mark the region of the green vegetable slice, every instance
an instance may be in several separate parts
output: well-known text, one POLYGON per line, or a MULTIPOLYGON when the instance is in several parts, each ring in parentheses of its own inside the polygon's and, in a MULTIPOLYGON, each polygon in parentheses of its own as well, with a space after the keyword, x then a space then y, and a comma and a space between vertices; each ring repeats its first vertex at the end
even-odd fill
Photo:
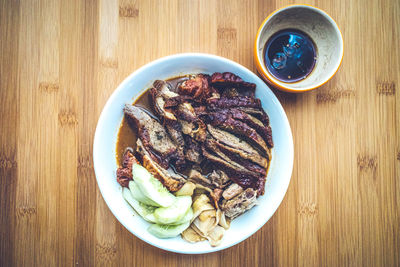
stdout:
POLYGON ((159 238, 171 238, 177 236, 190 226, 190 222, 187 222, 182 224, 176 225, 166 225, 152 224, 148 229, 149 232, 155 236, 159 238))
POLYGON ((148 205, 159 207, 160 205, 153 201, 149 198, 144 195, 140 190, 140 189, 136 183, 136 182, 132 180, 132 181, 129 182, 129 188, 131 192, 133 198, 140 202, 145 204, 148 205))
POLYGON ((132 195, 129 189, 124 187, 123 190, 123 196, 125 199, 140 216, 147 221, 154 223, 156 222, 156 220, 154 216, 154 212, 157 207, 155 207, 141 203, 132 197, 132 195))
POLYGON ((180 197, 176 197, 176 200, 171 206, 167 207, 161 207, 156 209, 154 213, 157 223, 162 224, 172 224, 180 221, 185 215, 191 206, 192 202, 192 198, 189 196, 178 196, 180 197))
POLYGON ((175 201, 175 196, 168 191, 162 184, 160 181, 155 178, 143 167, 135 163, 132 167, 132 172, 133 178, 136 183, 140 189, 141 193, 153 201, 159 206, 164 207, 168 207, 172 205, 175 201))
POLYGON ((189 209, 186 213, 182 219, 175 223, 172 223, 172 225, 176 225, 181 224, 192 221, 193 215, 194 214, 192 208, 189 208, 189 209))

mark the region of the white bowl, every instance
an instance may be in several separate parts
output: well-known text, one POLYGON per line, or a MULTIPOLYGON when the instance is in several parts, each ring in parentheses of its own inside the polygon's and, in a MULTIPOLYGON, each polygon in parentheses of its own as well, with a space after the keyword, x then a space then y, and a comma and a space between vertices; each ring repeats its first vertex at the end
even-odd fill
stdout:
POLYGON ((252 72, 239 64, 221 57, 205 54, 189 53, 169 56, 154 61, 142 67, 133 73, 121 83, 108 100, 100 116, 95 133, 93 151, 94 168, 99 188, 106 203, 118 221, 137 237, 152 245, 165 250, 181 253, 194 254, 209 253, 230 247, 246 239, 262 227, 274 213, 283 199, 290 181, 293 164, 293 144, 292 135, 288 120, 284 111, 278 100, 265 83, 252 72), (133 209, 126 203, 122 196, 121 187, 116 180, 116 174, 117 164, 115 154, 118 129, 123 118, 123 107, 125 103, 131 103, 157 79, 165 79, 185 74, 206 73, 210 74, 214 72, 231 72, 239 76, 245 81, 257 84, 256 96, 261 99, 263 107, 269 116, 275 146, 272 151, 273 157, 268 174, 265 190, 265 194, 258 199, 259 204, 232 222, 230 229, 226 232, 222 242, 219 247, 211 247, 207 241, 192 244, 185 241, 179 236, 172 239, 160 239, 147 232, 148 223, 135 213, 133 209))

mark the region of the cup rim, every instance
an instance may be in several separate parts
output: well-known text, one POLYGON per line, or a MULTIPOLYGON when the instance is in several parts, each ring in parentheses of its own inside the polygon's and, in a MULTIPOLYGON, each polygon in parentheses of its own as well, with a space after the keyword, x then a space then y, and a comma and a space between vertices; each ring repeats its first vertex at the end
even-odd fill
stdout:
POLYGON ((324 85, 336 74, 340 67, 343 59, 344 51, 344 43, 342 34, 340 28, 336 22, 331 16, 321 9, 311 5, 307 4, 289 4, 275 10, 266 17, 263 21, 259 27, 255 38, 254 45, 254 49, 253 53, 258 73, 262 76, 264 80, 271 84, 278 89, 284 91, 297 93, 309 91, 313 90, 324 85), (341 44, 340 49, 340 59, 337 65, 335 70, 332 75, 322 82, 307 88, 296 89, 290 88, 276 82, 274 77, 264 68, 259 55, 259 41, 261 33, 267 22, 275 15, 284 10, 295 7, 306 8, 312 9, 326 16, 336 30, 339 34, 340 44, 341 44))

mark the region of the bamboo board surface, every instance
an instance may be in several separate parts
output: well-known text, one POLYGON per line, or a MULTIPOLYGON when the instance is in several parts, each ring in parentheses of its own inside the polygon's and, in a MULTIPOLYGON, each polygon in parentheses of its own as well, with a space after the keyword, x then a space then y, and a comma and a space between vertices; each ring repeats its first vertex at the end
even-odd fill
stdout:
POLYGON ((259 25, 268 14, 277 8, 297 2, 287 1, 205 1, 55 0, 0 1, 0 266, 298 266, 400 266, 400 260, 400 41, 400 0, 369 1, 356 0, 304 1, 327 11, 337 22, 344 36, 345 54, 341 68, 333 79, 318 90, 296 95, 275 91, 286 111, 293 131, 295 150, 295 161, 291 183, 285 198, 276 213, 262 229, 244 242, 223 251, 206 255, 182 255, 166 252, 150 246, 129 233, 113 216, 104 202, 97 187, 92 162, 93 137, 98 117, 107 99, 120 82, 137 68, 159 57, 182 52, 204 52, 227 57, 255 71, 252 53, 253 41, 259 25))

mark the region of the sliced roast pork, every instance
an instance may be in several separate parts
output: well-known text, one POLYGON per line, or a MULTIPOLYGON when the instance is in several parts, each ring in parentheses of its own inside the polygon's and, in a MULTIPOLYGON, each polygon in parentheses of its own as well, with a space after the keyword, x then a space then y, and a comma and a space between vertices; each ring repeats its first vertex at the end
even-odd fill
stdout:
POLYGON ((230 180, 226 173, 221 170, 214 170, 209 176, 210 181, 211 179, 212 184, 218 188, 223 188, 227 186, 230 182, 230 180))
POLYGON ((208 131, 212 137, 218 141, 220 147, 222 147, 225 149, 237 154, 242 158, 250 160, 255 163, 263 167, 267 167, 268 159, 264 157, 255 149, 248 143, 240 138, 228 132, 212 126, 208 125, 207 127, 208 131))
POLYGON ((236 170, 244 173, 248 173, 248 175, 262 176, 266 176, 266 172, 265 168, 261 167, 258 165, 250 162, 239 157, 232 156, 229 152, 223 150, 218 146, 218 142, 216 140, 212 139, 207 139, 205 143, 206 148, 208 149, 218 156, 231 165, 235 167, 236 170))
POLYGON ((174 112, 179 119, 179 121, 181 124, 183 133, 191 137, 200 142, 204 141, 206 137, 206 126, 204 122, 197 116, 194 109, 191 104, 186 102, 187 103, 182 103, 178 105, 174 112))
POLYGON ((169 134, 177 149, 178 160, 176 161, 177 167, 185 165, 184 146, 185 144, 181 125, 178 121, 175 115, 169 110, 165 109, 165 101, 169 99, 178 95, 170 90, 167 83, 165 81, 157 80, 153 83, 154 87, 150 89, 150 94, 154 110, 155 110, 156 114, 162 122, 169 134))
POLYGON ((210 81, 213 86, 221 88, 235 88, 237 89, 239 94, 246 94, 252 96, 254 96, 256 85, 257 84, 245 82, 238 76, 232 73, 228 72, 221 73, 215 72, 211 77, 210 81))
POLYGON ((208 149, 204 145, 202 149, 203 156, 213 163, 217 166, 221 168, 227 173, 231 180, 237 183, 241 186, 245 188, 251 187, 255 187, 259 177, 255 175, 251 172, 243 168, 235 166, 230 162, 223 159, 208 149))
POLYGON ((212 97, 217 97, 217 93, 215 89, 209 85, 210 76, 205 74, 198 74, 194 76, 180 84, 179 89, 179 93, 182 95, 187 95, 192 97, 194 101, 198 102, 202 102, 206 99, 212 97))
POLYGON ((186 159, 194 163, 200 164, 203 158, 201 152, 201 145, 195 140, 188 136, 184 136, 185 142, 185 155, 186 159))
POLYGON ((223 190, 220 188, 216 187, 214 183, 207 177, 201 174, 199 171, 192 169, 189 174, 189 181, 194 183, 198 189, 199 188, 200 188, 205 190, 209 192, 210 196, 213 200, 213 203, 216 208, 220 207, 219 206, 219 201, 222 195, 223 190))
POLYGON ((124 108, 124 112, 128 120, 132 125, 138 129, 138 134, 139 138, 143 144, 144 148, 150 153, 151 158, 164 168, 168 168, 171 159, 177 158, 177 150, 175 145, 168 134, 164 127, 156 120, 149 115, 144 109, 128 104, 126 104, 124 108))
POLYGON ((265 125, 269 125, 269 118, 268 116, 262 108, 258 108, 242 107, 237 107, 237 109, 241 109, 240 110, 257 118, 265 125))
POLYGON ((272 134, 271 129, 268 125, 264 125, 264 123, 260 120, 254 116, 247 113, 239 109, 235 108, 230 108, 232 109, 219 110, 215 112, 221 116, 222 115, 229 117, 231 117, 234 119, 239 120, 245 123, 250 127, 254 129, 267 143, 268 147, 272 147, 273 146, 272 141, 272 134))
POLYGON ((186 181, 182 176, 176 173, 170 168, 165 168, 157 163, 151 156, 151 154, 144 146, 141 140, 139 138, 137 141, 137 151, 142 157, 143 166, 156 178, 170 191, 174 192, 179 190, 183 186, 186 181))
POLYGON ((236 196, 242 192, 244 191, 242 187, 235 183, 234 183, 229 186, 223 191, 222 196, 224 199, 229 200, 236 196))
POLYGON ((128 187, 129 181, 132 180, 132 165, 136 163, 137 164, 139 163, 138 162, 134 155, 134 151, 131 147, 127 147, 123 155, 121 167, 120 166, 117 170, 117 181, 120 185, 124 187, 128 187))
POLYGON ((257 192, 251 188, 248 188, 238 195, 231 199, 225 202, 222 206, 222 211, 224 211, 225 216, 230 217, 228 218, 233 219, 237 217, 253 207, 253 206, 257 204, 257 199, 256 201, 257 193, 257 192))
POLYGON ((206 127, 202 120, 200 120, 196 114, 194 109, 184 96, 179 95, 169 89, 168 84, 164 81, 156 80, 153 85, 155 87, 151 89, 152 102, 158 115, 163 122, 176 146, 177 146, 178 154, 183 156, 188 160, 192 162, 199 162, 201 158, 199 153, 199 149, 196 145, 196 141, 204 141, 206 134, 206 127), (184 136, 187 135, 194 139, 193 142, 184 136))
POLYGON ((207 108, 210 110, 222 109, 231 108, 241 107, 246 108, 257 108, 257 109, 261 108, 261 103, 259 99, 251 97, 243 96, 238 96, 236 97, 227 97, 213 98, 207 99, 207 108))
POLYGON ((224 147, 225 146, 220 146, 219 142, 213 139, 209 139, 205 142, 207 146, 214 151, 214 153, 218 155, 222 158, 227 159, 227 161, 234 162, 239 165, 242 166, 248 170, 255 173, 259 175, 265 176, 266 174, 266 168, 260 166, 248 160, 241 157, 237 154, 232 152, 224 147))
POLYGON ((212 126, 221 128, 225 130, 240 136, 245 139, 251 143, 256 147, 264 154, 268 154, 269 149, 264 139, 258 134, 256 130, 252 128, 247 124, 240 120, 235 119, 230 112, 223 113, 225 112, 209 112, 208 115, 208 121, 212 126))

